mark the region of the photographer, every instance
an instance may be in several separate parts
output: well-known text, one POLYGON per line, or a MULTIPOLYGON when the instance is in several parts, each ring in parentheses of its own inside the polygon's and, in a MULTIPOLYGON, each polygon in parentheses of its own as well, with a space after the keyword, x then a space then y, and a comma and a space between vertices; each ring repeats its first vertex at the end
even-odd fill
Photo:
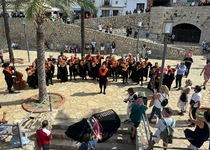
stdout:
POLYGON ((133 102, 139 97, 137 96, 138 94, 134 92, 133 88, 129 88, 127 91, 129 96, 128 97, 128 98, 123 101, 126 103, 128 102, 127 110, 126 119, 124 122, 125 123, 129 123, 130 121, 129 117, 130 118, 131 109, 133 105, 133 102))

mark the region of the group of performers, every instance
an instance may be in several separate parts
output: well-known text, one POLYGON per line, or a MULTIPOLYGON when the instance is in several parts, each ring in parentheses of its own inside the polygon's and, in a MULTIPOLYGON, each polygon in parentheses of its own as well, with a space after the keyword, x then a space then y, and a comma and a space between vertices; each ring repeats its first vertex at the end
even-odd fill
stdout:
MULTIPOLYGON (((128 77, 137 84, 141 83, 141 87, 144 82, 144 78, 150 77, 150 82, 149 80, 148 88, 152 90, 154 89, 158 89, 160 78, 160 71, 161 69, 157 63, 153 66, 146 57, 144 61, 141 57, 136 61, 132 55, 128 54, 127 56, 123 56, 119 59, 116 59, 115 56, 110 55, 105 58, 100 53, 93 57, 91 53, 80 59, 77 56, 77 54, 72 55, 69 59, 62 51, 56 60, 51 54, 48 59, 47 57, 45 64, 46 80, 46 85, 53 84, 53 79, 55 71, 55 67, 57 66, 57 78, 62 82, 66 82, 69 80, 77 80, 76 76, 80 76, 83 80, 87 80, 87 75, 94 80, 98 79, 100 87, 100 93, 102 93, 102 88, 105 95, 106 93, 106 86, 108 82, 108 78, 112 78, 112 82, 117 82, 119 77, 123 79, 123 84, 128 83, 128 77), (103 61, 101 60, 106 59, 103 61)), ((26 68, 26 71, 28 75, 27 82, 30 87, 37 88, 38 86, 37 61, 37 59, 35 59, 32 64, 32 65, 26 68)), ((163 70, 168 70, 164 72, 164 78, 163 82, 170 88, 174 78, 175 69, 169 66, 163 70)), ((9 71, 6 72, 6 65, 4 71, 5 79, 8 78, 9 71)), ((7 83, 11 86, 9 79, 7 79, 7 83)), ((8 89, 11 93, 11 88, 9 85, 8 89)))

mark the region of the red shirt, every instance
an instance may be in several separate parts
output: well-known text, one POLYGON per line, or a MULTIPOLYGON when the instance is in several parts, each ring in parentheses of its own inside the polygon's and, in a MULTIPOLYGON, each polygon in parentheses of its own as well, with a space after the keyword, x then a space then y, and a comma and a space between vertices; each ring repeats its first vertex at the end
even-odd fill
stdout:
POLYGON ((45 145, 50 144, 50 140, 52 136, 52 135, 51 131, 45 128, 41 129, 40 129, 36 131, 37 137, 37 143, 40 147, 44 147, 42 146, 45 145))

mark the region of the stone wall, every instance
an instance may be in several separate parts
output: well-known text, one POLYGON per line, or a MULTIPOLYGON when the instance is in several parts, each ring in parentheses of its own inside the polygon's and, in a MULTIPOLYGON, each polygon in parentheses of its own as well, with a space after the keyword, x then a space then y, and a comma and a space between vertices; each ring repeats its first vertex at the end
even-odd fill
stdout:
MULTIPOLYGON (((108 25, 112 25, 113 28, 120 28, 125 27, 130 25, 133 26, 137 26, 138 22, 142 22, 145 25, 149 25, 150 15, 150 13, 141 13, 139 14, 124 15, 109 17, 95 18, 89 19, 85 19, 85 25, 87 28, 98 29, 98 25, 101 24, 105 27, 104 28, 108 25)), ((80 20, 75 20, 75 25, 79 25, 80 27, 80 20)))
POLYGON ((171 18, 174 22, 174 26, 185 23, 191 24, 197 27, 201 30, 201 34, 200 43, 205 39, 208 41, 210 41, 210 35, 209 37, 210 31, 210 11, 209 7, 203 6, 195 7, 197 6, 193 7, 152 7, 150 14, 150 26, 151 32, 157 34, 162 34, 163 24, 165 20, 171 20, 171 18))

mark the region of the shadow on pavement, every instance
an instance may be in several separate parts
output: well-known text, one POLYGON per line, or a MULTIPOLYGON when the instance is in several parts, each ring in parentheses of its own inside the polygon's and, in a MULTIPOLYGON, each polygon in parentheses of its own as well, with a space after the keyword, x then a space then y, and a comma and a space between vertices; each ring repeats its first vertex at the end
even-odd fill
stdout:
POLYGON ((89 96, 92 95, 90 96, 95 95, 99 94, 99 92, 94 92, 88 93, 82 92, 78 92, 71 95, 72 96, 89 96))

